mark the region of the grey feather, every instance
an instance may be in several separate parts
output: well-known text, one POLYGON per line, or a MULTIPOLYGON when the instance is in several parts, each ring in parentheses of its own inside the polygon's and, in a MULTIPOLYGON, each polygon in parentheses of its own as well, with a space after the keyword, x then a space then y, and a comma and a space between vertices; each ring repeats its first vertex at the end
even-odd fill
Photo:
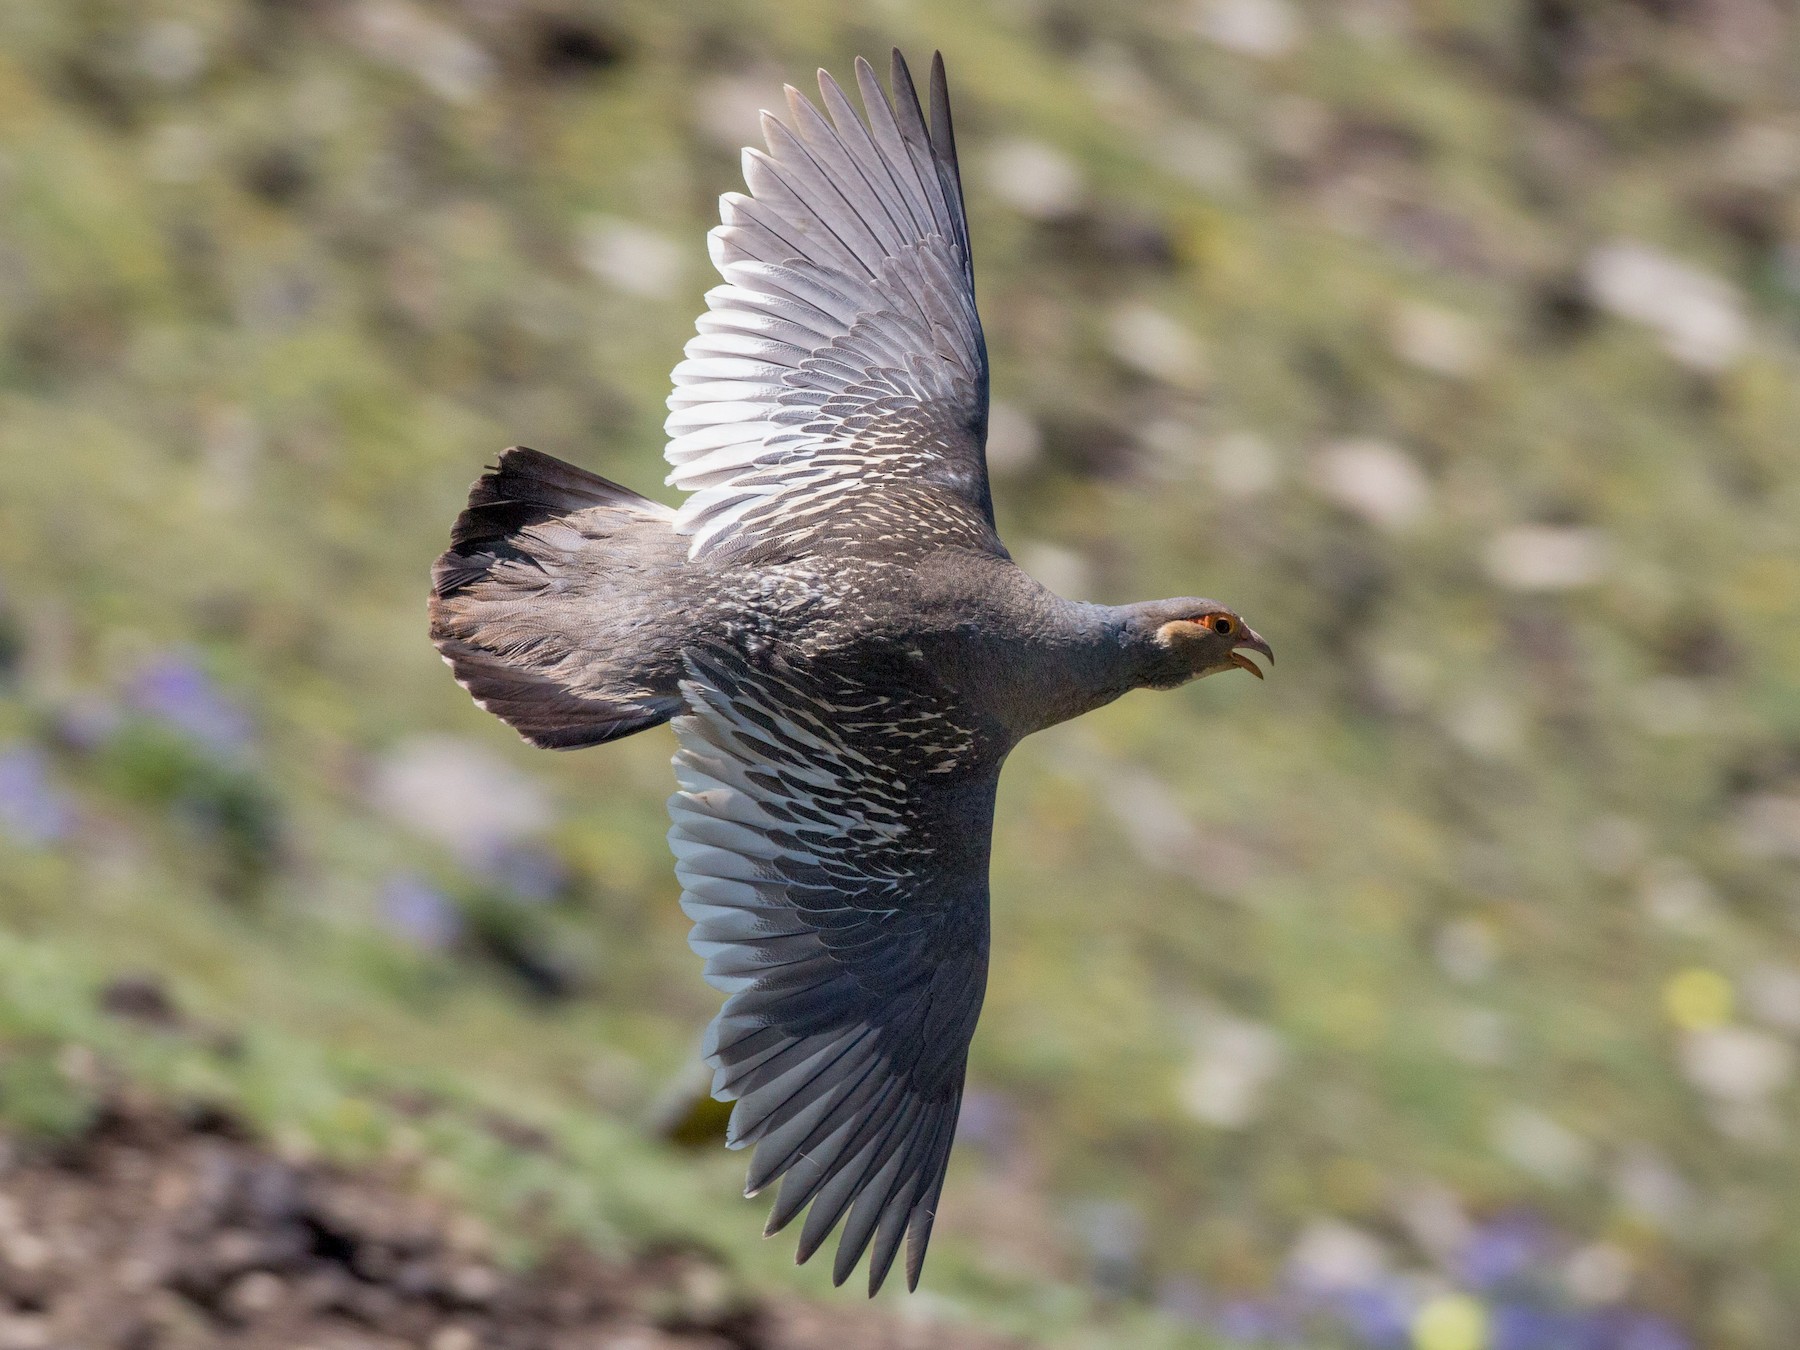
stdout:
POLYGON ((451 548, 434 565, 430 617, 432 640, 475 700, 542 748, 567 749, 607 742, 665 721, 679 709, 679 649, 658 619, 662 599, 683 566, 686 547, 672 529, 673 511, 618 485, 534 450, 514 446, 472 487, 467 507, 453 528, 451 548))

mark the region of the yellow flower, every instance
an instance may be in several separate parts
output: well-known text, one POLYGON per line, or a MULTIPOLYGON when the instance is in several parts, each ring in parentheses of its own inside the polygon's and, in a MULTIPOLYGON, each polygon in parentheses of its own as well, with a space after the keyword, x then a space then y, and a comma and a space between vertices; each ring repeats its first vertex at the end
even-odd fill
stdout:
POLYGON ((1484 1350, 1488 1343, 1488 1318, 1483 1305, 1473 1298, 1459 1294, 1437 1296, 1424 1304, 1415 1317, 1412 1326, 1413 1341, 1418 1350, 1484 1350))
POLYGON ((1667 1015, 1678 1027, 1689 1031, 1706 1030, 1725 1025, 1732 1016, 1734 997, 1731 982, 1716 970, 1695 967, 1682 970, 1670 977, 1664 986, 1663 999, 1667 1015))

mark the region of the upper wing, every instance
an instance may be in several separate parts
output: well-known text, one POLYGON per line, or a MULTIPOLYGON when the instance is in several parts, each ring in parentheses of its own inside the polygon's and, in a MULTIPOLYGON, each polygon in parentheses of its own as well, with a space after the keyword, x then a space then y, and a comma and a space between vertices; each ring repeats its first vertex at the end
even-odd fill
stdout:
POLYGON ((775 1233, 810 1203, 797 1258, 807 1260, 847 1212, 833 1275, 842 1284, 873 1238, 869 1291, 878 1290, 907 1231, 909 1286, 916 1286, 955 1130, 967 1056, 985 986, 988 942, 987 871, 998 760, 985 756, 922 679, 881 668, 882 693, 850 674, 709 649, 689 656, 688 713, 674 720, 680 744, 670 837, 696 951, 708 958, 707 979, 731 995, 707 1033, 715 1096, 735 1102, 727 1144, 757 1144, 745 1193, 784 1178, 766 1232, 775 1233))
POLYGON ((988 361, 974 298, 971 258, 941 56, 933 58, 929 131, 904 60, 894 51, 891 104, 865 60, 855 65, 867 121, 859 119, 839 85, 821 70, 820 90, 830 121, 794 89, 787 89, 793 129, 765 113, 768 154, 746 148, 743 169, 752 195, 725 194, 720 225, 709 234, 710 255, 727 284, 713 289, 674 379, 667 424, 670 484, 693 493, 680 509, 675 528, 693 536, 692 552, 769 543, 798 547, 838 530, 865 540, 884 533, 926 534, 1003 553, 994 529, 984 452, 988 403, 988 361))

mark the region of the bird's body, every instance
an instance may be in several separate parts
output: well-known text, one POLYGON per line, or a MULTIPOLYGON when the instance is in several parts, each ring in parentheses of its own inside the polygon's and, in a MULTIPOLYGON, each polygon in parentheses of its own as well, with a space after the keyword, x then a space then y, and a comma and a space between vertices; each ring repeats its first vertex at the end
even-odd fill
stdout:
POLYGON ((801 1260, 843 1222, 835 1273, 840 1282, 872 1243, 871 1293, 909 1233, 908 1282, 916 1284, 951 1144, 988 960, 987 875, 994 796, 1005 755, 1025 736, 1142 687, 1167 688, 1220 669, 1256 668, 1239 650, 1269 648, 1224 606, 1194 597, 1114 608, 1060 599, 1015 567, 996 535, 984 461, 987 375, 941 63, 934 63, 929 123, 896 53, 892 104, 861 61, 862 119, 823 72, 820 92, 831 122, 789 90, 794 130, 767 118, 771 155, 745 152, 752 197, 727 195, 711 251, 727 283, 713 291, 670 398, 670 482, 692 494, 675 510, 533 450, 511 449, 477 485, 434 574, 433 639, 476 700, 542 747, 578 749, 673 720, 679 742, 670 839, 707 978, 731 995, 706 1037, 716 1095, 736 1101, 728 1142, 757 1145, 749 1190, 782 1179, 770 1232, 806 1210, 801 1260))

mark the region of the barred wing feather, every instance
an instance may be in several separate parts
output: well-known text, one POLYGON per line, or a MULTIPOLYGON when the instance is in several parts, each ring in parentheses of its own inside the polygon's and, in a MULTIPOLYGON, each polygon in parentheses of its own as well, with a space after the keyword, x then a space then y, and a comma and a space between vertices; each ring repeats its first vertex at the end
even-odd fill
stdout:
POLYGON ((830 120, 795 90, 787 90, 792 127, 764 114, 768 152, 744 151, 748 195, 726 194, 708 245, 725 284, 713 290, 674 378, 667 429, 671 484, 692 494, 679 510, 675 529, 692 537, 690 554, 771 546, 800 549, 834 534, 868 542, 902 536, 1004 552, 995 534, 984 456, 989 369, 974 297, 969 245, 941 57, 933 59, 929 129, 903 58, 894 52, 891 103, 865 60, 855 67, 866 118, 859 118, 841 88, 821 70, 820 93, 830 120))
POLYGON ((864 676, 711 649, 688 657, 687 714, 674 720, 680 744, 670 837, 696 951, 707 958, 707 979, 730 995, 707 1035, 715 1096, 735 1102, 727 1142, 755 1148, 746 1194, 781 1180, 767 1232, 778 1231, 808 1207, 797 1258, 805 1261, 843 1221, 833 1278, 842 1284, 870 1244, 869 1292, 879 1289, 906 1235, 908 1285, 916 1287, 955 1130, 966 1060, 987 977, 987 858, 998 769, 927 687, 869 687, 864 676))

